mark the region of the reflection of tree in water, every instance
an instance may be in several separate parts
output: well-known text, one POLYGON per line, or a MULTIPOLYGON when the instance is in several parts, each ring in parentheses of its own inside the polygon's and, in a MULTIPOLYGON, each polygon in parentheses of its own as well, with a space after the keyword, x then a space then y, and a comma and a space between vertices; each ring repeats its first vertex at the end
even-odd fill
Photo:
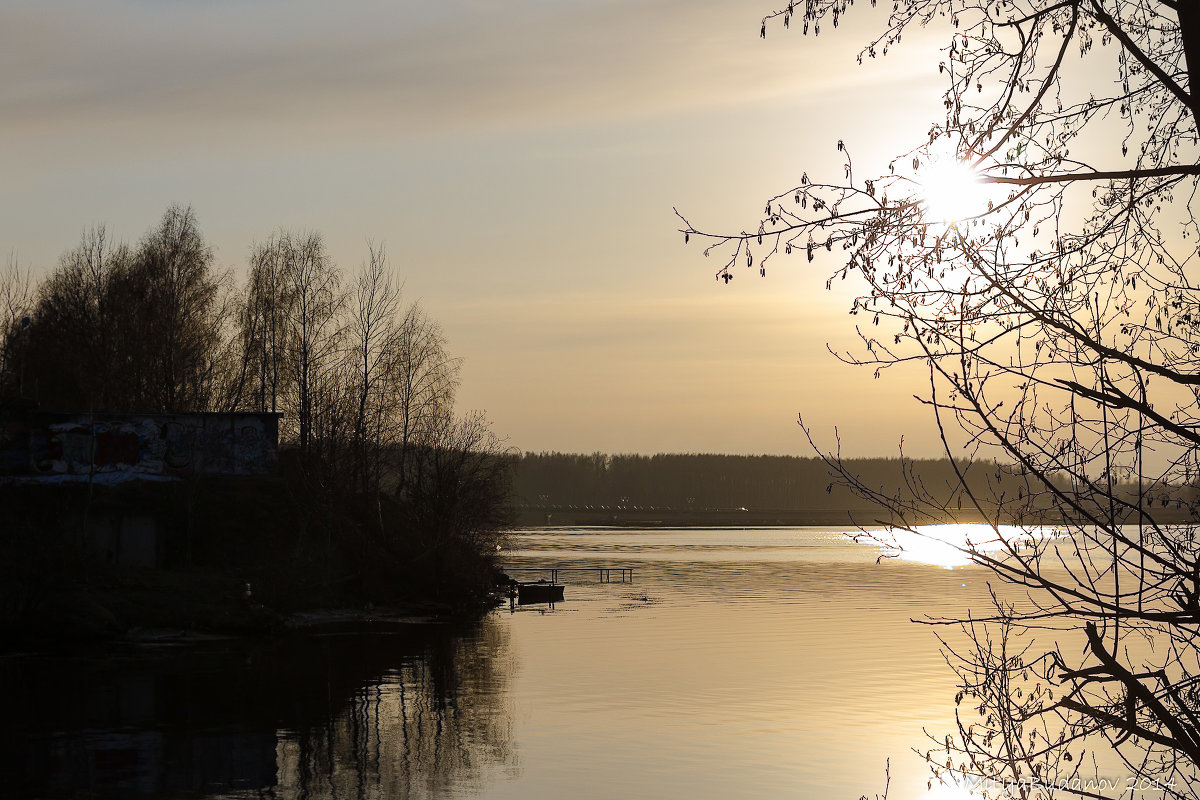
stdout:
POLYGON ((497 769, 511 769, 511 722, 506 707, 507 677, 512 667, 506 629, 487 619, 477 626, 456 630, 437 625, 411 625, 397 631, 290 637, 271 642, 228 641, 192 648, 121 648, 71 656, 18 656, 0 659, 0 796, 147 798, 190 796, 244 797, 247 791, 267 797, 380 799, 472 794, 485 788, 497 769))
POLYGON ((439 637, 429 642, 421 656, 406 659, 356 689, 340 709, 332 708, 329 721, 294 730, 281 730, 277 737, 277 798, 413 798, 482 793, 496 769, 514 769, 516 760, 510 746, 512 722, 504 703, 506 683, 512 667, 507 630, 489 618, 468 636, 439 637))

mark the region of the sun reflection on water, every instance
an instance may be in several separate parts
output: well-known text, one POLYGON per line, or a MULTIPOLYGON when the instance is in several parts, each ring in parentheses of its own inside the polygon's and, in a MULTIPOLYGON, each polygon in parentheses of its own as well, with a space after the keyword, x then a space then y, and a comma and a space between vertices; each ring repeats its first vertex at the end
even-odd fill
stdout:
POLYGON ((946 570, 974 564, 973 554, 987 555, 1005 552, 1010 545, 1021 545, 1053 534, 1053 529, 1036 527, 1025 528, 1011 525, 994 526, 980 523, 950 523, 946 524, 917 526, 911 529, 897 529, 872 533, 869 538, 881 548, 885 557, 905 561, 940 566, 946 570))

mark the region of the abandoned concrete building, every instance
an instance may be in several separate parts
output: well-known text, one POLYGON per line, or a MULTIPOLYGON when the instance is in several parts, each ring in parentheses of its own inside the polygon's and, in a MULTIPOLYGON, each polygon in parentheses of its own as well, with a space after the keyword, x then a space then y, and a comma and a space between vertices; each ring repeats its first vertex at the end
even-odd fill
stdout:
POLYGON ((180 498, 186 502, 197 482, 240 482, 268 479, 277 472, 279 414, 242 412, 173 414, 56 412, 7 407, 0 412, 0 489, 24 506, 36 506, 40 530, 78 539, 93 556, 112 563, 137 566, 171 566, 187 558, 190 545, 172 541, 190 534, 177 530, 180 498))

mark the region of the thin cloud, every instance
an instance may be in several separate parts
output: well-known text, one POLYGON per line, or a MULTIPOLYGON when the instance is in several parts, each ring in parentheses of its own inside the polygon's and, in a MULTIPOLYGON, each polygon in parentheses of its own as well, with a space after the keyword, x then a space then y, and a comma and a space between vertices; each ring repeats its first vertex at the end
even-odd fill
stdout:
POLYGON ((847 63, 830 68, 824 58, 846 59, 844 38, 835 49, 818 40, 781 32, 762 43, 756 36, 754 14, 743 3, 709 2, 507 3, 285 3, 273 1, 254 3, 23 3, 0 10, 7 41, 0 62, 7 79, 0 88, 0 114, 25 132, 64 125, 133 125, 150 120, 162 130, 265 124, 283 129, 360 130, 400 137, 476 127, 524 127, 619 119, 818 92, 879 78, 847 63))
POLYGON ((802 315, 800 300, 779 296, 715 294, 707 297, 629 297, 618 294, 566 292, 518 297, 496 297, 449 304, 442 307, 455 319, 456 338, 464 342, 472 340, 494 344, 498 336, 506 341, 504 349, 526 359, 534 356, 569 352, 578 358, 620 353, 624 362, 675 363, 765 362, 779 365, 794 360, 802 349, 825 362, 824 339, 814 340, 811 331, 818 322, 845 319, 845 310, 832 304, 817 313, 809 306, 802 315))

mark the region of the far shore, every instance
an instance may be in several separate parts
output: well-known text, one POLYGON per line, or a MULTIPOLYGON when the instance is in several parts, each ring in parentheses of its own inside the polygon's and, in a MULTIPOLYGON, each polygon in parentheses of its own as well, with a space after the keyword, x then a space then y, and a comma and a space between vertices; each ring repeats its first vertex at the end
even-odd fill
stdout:
MULTIPOLYGON (((514 520, 517 527, 576 527, 682 528, 842 526, 852 529, 859 526, 874 527, 899 521, 891 519, 876 506, 853 509, 818 509, 814 510, 738 508, 730 509, 680 509, 628 506, 518 506, 514 520)), ((938 522, 970 524, 989 523, 993 521, 976 511, 956 510, 938 522)), ((1185 508, 1172 515, 1173 509, 1164 509, 1155 513, 1159 522, 1180 523, 1192 521, 1185 508)), ((1048 515, 1041 520, 1004 520, 1005 524, 1040 524, 1053 525, 1062 521, 1054 515, 1048 515)), ((930 520, 921 520, 918 524, 928 524, 930 520)))

